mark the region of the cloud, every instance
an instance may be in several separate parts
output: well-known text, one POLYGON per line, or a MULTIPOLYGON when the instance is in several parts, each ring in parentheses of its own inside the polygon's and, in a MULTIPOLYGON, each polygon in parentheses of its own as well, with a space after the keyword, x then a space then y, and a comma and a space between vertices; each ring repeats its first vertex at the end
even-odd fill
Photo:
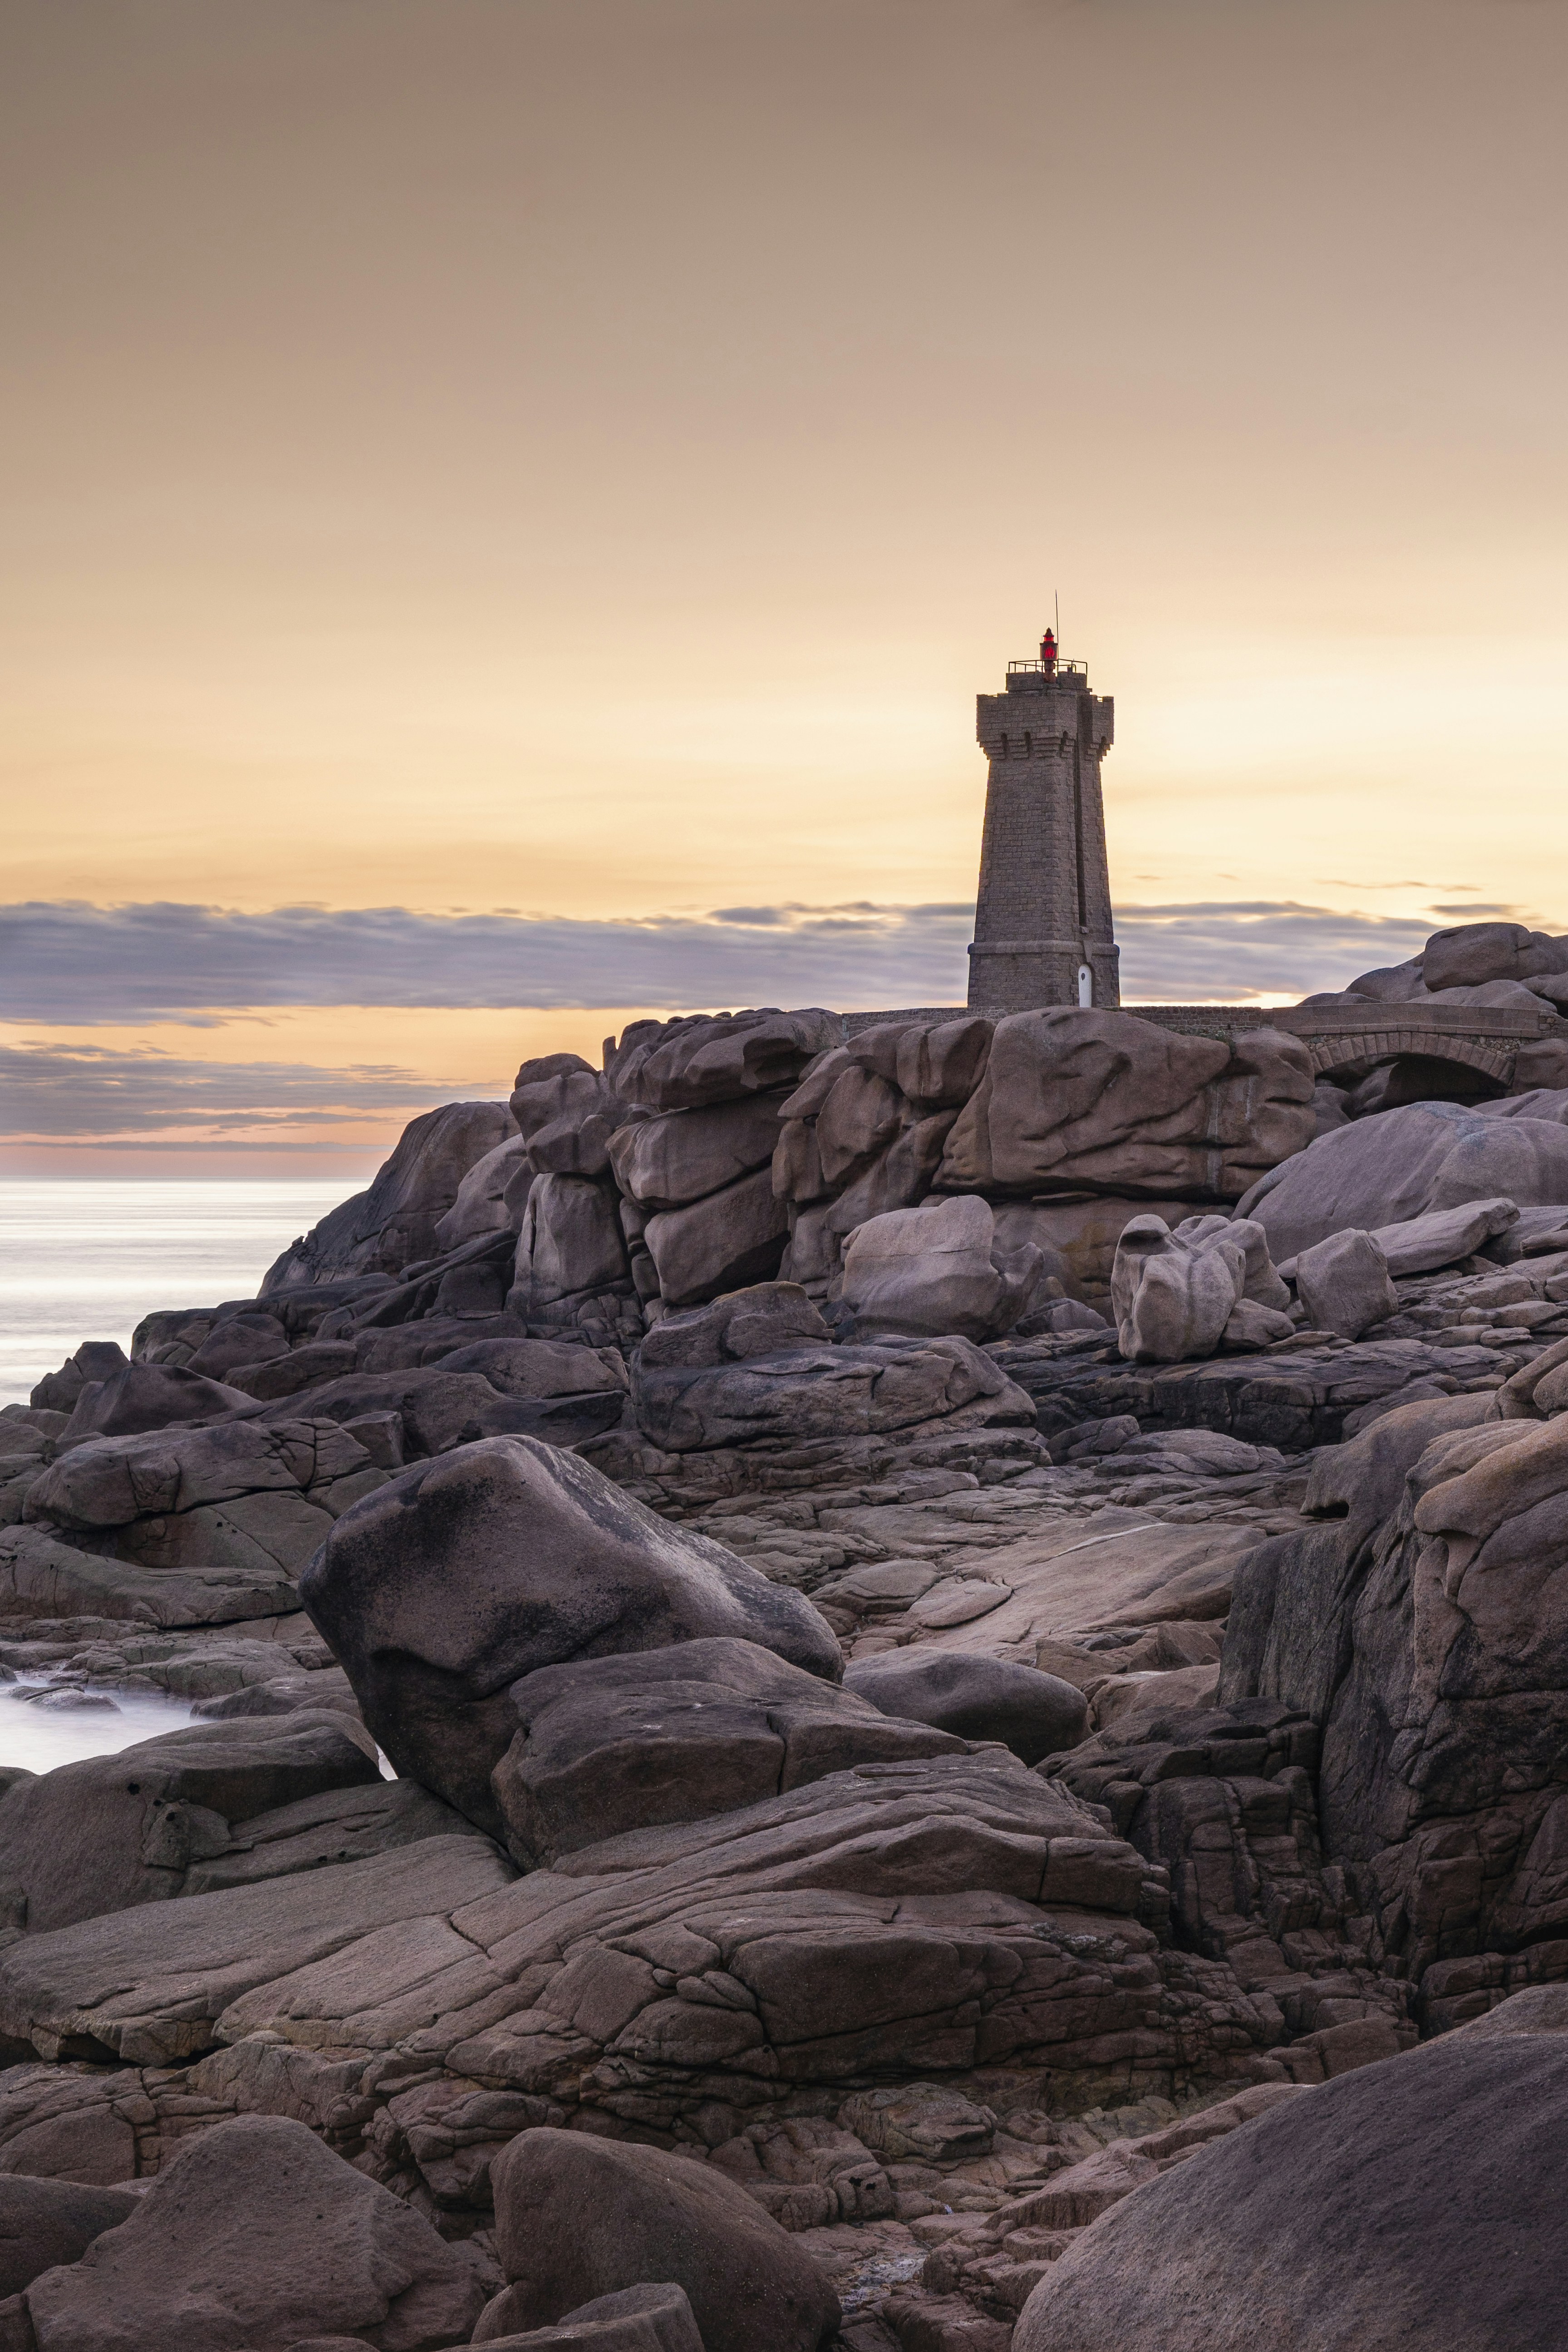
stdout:
POLYGON ((274 1062, 237 1064, 179 1057, 146 1048, 131 1051, 42 1044, 0 1046, 0 1135, 12 1139, 140 1138, 155 1135, 163 1141, 199 1133, 208 1140, 243 1134, 249 1142, 282 1139, 308 1144, 313 1135, 329 1133, 338 1141, 344 1123, 395 1115, 405 1119, 451 1098, 505 1096, 506 1082, 443 1085, 389 1066, 359 1066, 342 1070, 274 1062))
POLYGON ((1403 962, 1421 950, 1433 927, 1427 920, 1342 914, 1294 902, 1199 902, 1119 910, 1116 919, 1123 994, 1152 1002, 1247 1003, 1261 996, 1300 996, 1342 988, 1366 970, 1403 962))
MULTIPOLYGON (((195 905, 146 903, 108 908, 71 902, 35 902, 0 909, 0 1020, 91 1026, 166 1021, 206 1026, 227 1012, 300 1006, 543 1010, 642 1004, 689 1011, 781 1003, 856 1009, 963 1003, 973 908, 963 901, 900 906, 861 901, 816 907, 791 903, 618 920, 585 920, 514 913, 434 914, 396 908, 333 910, 300 906, 252 914, 195 905)), ((1148 1000, 1233 1001, 1336 987, 1369 966, 1403 961, 1423 945, 1430 921, 1351 914, 1291 902, 1215 900, 1121 909, 1123 992, 1148 1000)))

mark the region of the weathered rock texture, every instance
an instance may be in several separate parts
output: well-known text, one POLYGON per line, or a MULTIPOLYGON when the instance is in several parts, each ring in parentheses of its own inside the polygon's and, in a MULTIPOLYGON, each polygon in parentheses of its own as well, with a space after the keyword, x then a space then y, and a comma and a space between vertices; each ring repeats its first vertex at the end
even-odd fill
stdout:
POLYGON ((623 2146, 545 2127, 521 2133, 492 2167, 498 2254, 512 2285, 504 2299, 506 2322, 519 2330, 552 2322, 584 2301, 648 2280, 656 2271, 685 2291, 706 2352, 813 2352, 838 2325, 839 2305, 820 2271, 752 2198, 711 2167, 655 2147, 623 2146))
POLYGON ((1476 2042, 1462 2036, 1349 2075, 1262 2116, 1120 2199, 1045 2273, 1026 2305, 1013 2342, 1015 2352, 1243 2352, 1279 2339, 1304 2352, 1478 2351, 1479 2347, 1548 2345, 1561 2333, 1560 2266, 1568 2252, 1559 2120, 1568 2087, 1568 2039, 1552 2032, 1476 2042))
MULTIPOLYGON (((809 1010, 636 1024, 595 1068, 569 1054, 524 1064, 510 1106, 455 1106, 412 1129, 371 1192, 286 1255, 262 1297, 149 1315, 132 1346, 89 1342, 0 1423, 0 1661, 19 1705, 91 1707, 125 1679, 200 1702, 192 1729, 43 1777, 0 1775, 0 2175, 154 2191, 0 2303, 0 2343, 269 2352, 517 2342, 627 2352, 780 2347, 833 2352, 1001 2352, 1031 2293, 1090 2272, 1093 2244, 1357 2082, 1401 2081, 1406 2046, 1527 1992, 1505 2042, 1553 2024, 1568 1968, 1568 1657, 1556 1626, 1568 1417, 1568 1089, 1521 1055, 1512 1096, 1397 1109, 1413 1070, 1320 1071, 1293 1037, 1184 1035, 1135 1017, 1068 1006, 1005 1017, 908 1015, 860 1030, 809 1010)), ((1430 971, 1485 1005, 1556 982, 1543 946, 1434 941, 1430 971)), ((1192 2254, 1166 2233, 1109 2291, 1118 2345, 1157 2346, 1192 2254)), ((1200 2223, 1244 2240, 1253 2189, 1276 2251, 1290 2201, 1257 2167, 1200 2223)), ((1350 2288, 1339 2340, 1378 2341, 1350 2288)))
POLYGON ((930 1204, 918 1211, 891 1211, 855 1229, 847 1240, 841 1297, 854 1318, 856 1334, 957 1335, 978 1342, 1000 1337, 1027 1309, 1045 1271, 1044 1253, 1031 1242, 1010 1253, 998 1244, 993 1210, 976 1196, 962 1196, 930 1204))
POLYGON ((1271 1264, 1261 1227, 1245 1219, 1202 1216, 1185 1220, 1172 1232, 1157 1215, 1132 1218, 1121 1234, 1112 1272, 1111 1297, 1120 1351, 1131 1362, 1173 1362, 1212 1355, 1223 1343, 1238 1350, 1253 1349, 1292 1336, 1294 1328, 1282 1312, 1289 1295, 1271 1264))
POLYGON ((121 2225, 98 2237, 78 2262, 35 2279, 24 2298, 39 2352, 211 2352, 215 2345, 255 2347, 255 2352, 283 2352, 304 2337, 349 2336, 392 2352, 430 2352, 467 2338, 484 2300, 477 2272, 419 2215, 332 2154, 302 2125, 286 2118, 247 2116, 220 2125, 170 2166, 121 2225))
POLYGON ((863 1763, 963 1751, 963 1741, 921 1721, 895 1721, 865 1696, 839 1688, 749 1641, 697 1639, 658 1650, 586 1659, 540 1669, 511 1685, 509 1696, 521 1728, 491 1775, 510 1852, 525 1867, 551 1864, 572 1851, 628 1831, 720 1814, 863 1763))
MULTIPOLYGON (((1005 2080, 1064 2105, 1249 2081, 1282 2032, 1278 2006, 1244 1993, 1228 1964, 1163 1945, 1163 1878, 1073 1797, 994 1748, 979 1754, 858 1766, 707 1822, 630 1832, 516 1881, 482 1840, 439 1838, 321 1873, 113 1914, 14 1944, 0 1956, 0 2031, 47 2055, 88 2050, 140 2069, 187 2065, 179 2090, 211 2117, 237 2105, 300 2115, 384 2179, 418 2187, 458 2215, 489 2202, 489 2160, 521 2127, 576 2117, 607 2130, 739 2129, 757 2111, 899 2079, 1005 2080)), ((19 2144, 60 2112, 55 2074, 21 2069, 0 2124, 0 2145, 19 2144)), ((118 2132, 111 2077, 70 2085, 75 2150, 85 2149, 87 2114, 118 2132)))
POLYGON ((279 1258, 263 1280, 263 1297, 350 1274, 395 1274, 411 1262, 433 1255, 441 1244, 436 1225, 453 1207, 468 1171, 514 1131, 507 1108, 490 1101, 451 1104, 413 1121, 368 1191, 344 1202, 279 1258))
POLYGON ((1320 1803, 1327 1850, 1348 1869, 1389 1964, 1410 1983, 1427 2023, 1447 2023, 1483 2009, 1514 1987, 1568 1973, 1568 1885, 1559 1856, 1568 1819, 1563 1731, 1568 1724, 1568 1647, 1556 1596, 1568 1476, 1568 1418, 1483 1420, 1488 1405, 1460 1400, 1407 1406, 1383 1418, 1309 1489, 1308 1508, 1346 1515, 1318 1532, 1267 1543, 1240 1571, 1221 1692, 1263 1691, 1310 1711, 1324 1728, 1320 1803))
POLYGON ((1281 1261, 1347 1228, 1367 1231, 1501 1196, 1521 1206, 1568 1202, 1568 1127, 1542 1118, 1488 1116, 1485 1108, 1425 1101, 1354 1123, 1318 1139, 1290 1160, 1283 1158, 1243 1196, 1238 1211, 1265 1228, 1274 1257, 1281 1261))
POLYGON ((520 1727, 508 1692, 520 1677, 565 1660, 652 1649, 708 1635, 750 1639, 833 1681, 842 1670, 836 1641, 803 1597, 779 1589, 709 1538, 671 1528, 574 1456, 523 1438, 487 1440, 404 1475, 341 1521, 300 1580, 303 1601, 348 1672, 370 1727, 394 1762, 488 1830, 500 1825, 489 1776, 520 1727))

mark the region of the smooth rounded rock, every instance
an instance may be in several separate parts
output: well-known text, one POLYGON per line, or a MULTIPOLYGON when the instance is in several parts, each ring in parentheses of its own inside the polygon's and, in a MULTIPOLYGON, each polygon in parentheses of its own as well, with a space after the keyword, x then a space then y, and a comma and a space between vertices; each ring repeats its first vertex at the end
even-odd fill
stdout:
POLYGON ((845 1675, 846 1687, 889 1715, 905 1717, 969 1738, 1000 1740, 1028 1765, 1077 1745, 1087 1731, 1087 1705, 1082 1693, 1068 1682, 1031 1666, 934 1649, 916 1648, 886 1653, 851 1664, 845 1675))
POLYGON ((1563 2342, 1563 2274, 1568 2257, 1568 2144, 1561 2126, 1568 2089, 1568 2035, 1552 2032, 1442 2041, 1349 2074, 1267 2113, 1138 2189, 1084 2231, 1031 2293, 1014 2337, 1015 2352, 1521 2352, 1563 2342))
POLYGON ((685 2289, 707 2352, 814 2352, 839 2324, 839 2304, 821 2270, 744 2189, 707 2166, 665 2150, 540 2126, 519 2134, 491 2165, 498 2256, 514 2289, 516 2328, 548 2326, 593 2298, 650 2281, 673 2282, 685 2289))
POLYGON ((140 2201, 136 2194, 116 2189, 87 2186, 77 2181, 0 2174, 0 2298, 18 2294, 45 2271, 79 2261, 95 2239, 129 2218, 140 2201))

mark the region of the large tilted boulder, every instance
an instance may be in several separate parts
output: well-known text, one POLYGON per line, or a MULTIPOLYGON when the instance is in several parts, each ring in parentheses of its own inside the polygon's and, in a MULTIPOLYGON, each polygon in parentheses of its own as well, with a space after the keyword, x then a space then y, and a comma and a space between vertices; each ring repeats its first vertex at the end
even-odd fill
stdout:
POLYGON ((1177 1034, 1128 1014, 1059 1008, 1007 1016, 996 1024, 984 1076, 959 1117, 946 1145, 939 1180, 942 1189, 1030 1195, 1089 1190, 1234 1202, 1264 1170, 1302 1150, 1313 1132, 1313 1071, 1300 1041, 1262 1028, 1227 1042, 1177 1034))
POLYGON ((1321 1138, 1262 1177, 1238 1203, 1238 1213, 1262 1225, 1278 1263, 1342 1231, 1371 1231, 1500 1197, 1524 1207, 1568 1202, 1568 1127, 1539 1118, 1486 1116, 1486 1108, 1425 1101, 1363 1118, 1321 1138))
POLYGON ((841 1689, 750 1641, 702 1638, 634 1654, 582 1659, 538 1670, 511 1685, 510 1698, 521 1728, 491 1775, 510 1852, 525 1867, 547 1866, 562 1854, 630 1830, 727 1812, 772 1794, 857 1765, 963 1750, 963 1741, 922 1721, 893 1721, 866 1695, 841 1689))
POLYGON ((955 1335, 978 1342, 997 1339, 1026 1312, 1045 1272, 1045 1255, 1030 1242, 1009 1253, 998 1243, 992 1206, 976 1196, 960 1196, 873 1218, 851 1234, 845 1255, 842 1297, 854 1315, 857 1337, 898 1333, 913 1336, 955 1335))
POLYGON ((341 1518, 300 1580, 302 1601, 350 1676, 369 1726, 400 1772, 413 1775, 487 1829, 500 1826, 489 1777, 519 1727, 509 1687, 540 1667, 720 1635, 755 1642, 831 1682, 842 1672, 837 1643, 818 1612, 800 1594, 774 1585, 709 1538, 668 1525, 619 1491, 584 1461, 526 1438, 498 1438, 469 1445, 403 1475, 341 1518))
POLYGON ((487 1101, 448 1104, 411 1122, 368 1190, 342 1203, 277 1260, 261 1283, 264 1298, 353 1273, 395 1273, 416 1261, 435 1256, 440 1247, 436 1225, 453 1206, 468 1170, 516 1130, 507 1105, 487 1101))
POLYGON ((707 2352, 814 2352, 839 2324, 839 2304, 820 2268, 745 2190, 710 2166, 662 2149, 612 2142, 545 2127, 521 2133, 492 2167, 499 2259, 511 2284, 501 2305, 509 2326, 518 2331, 550 2323, 593 2297, 656 2279, 679 2284, 688 2297, 707 2352))
POLYGON ((1019 2352, 1253 2352, 1285 2343, 1299 2352, 1461 2352, 1552 2345, 1562 2337, 1562 2271, 1568 2255, 1568 2147, 1561 2126, 1568 2093, 1568 2034, 1559 2030, 1473 2038, 1467 2032, 1343 2075, 1215 2140, 1116 2202, 1053 2263, 1026 2303, 1012 2342, 1019 2352))
POLYGON ((34 2280, 25 2300, 39 2352, 213 2352, 219 2346, 282 2352, 310 2338, 352 2337, 391 2352, 430 2352, 468 2339, 484 2300, 478 2272, 421 2215, 331 2152, 305 2125, 281 2116, 245 2116, 219 2124, 175 2155, 122 2224, 97 2238, 79 2261, 34 2280))

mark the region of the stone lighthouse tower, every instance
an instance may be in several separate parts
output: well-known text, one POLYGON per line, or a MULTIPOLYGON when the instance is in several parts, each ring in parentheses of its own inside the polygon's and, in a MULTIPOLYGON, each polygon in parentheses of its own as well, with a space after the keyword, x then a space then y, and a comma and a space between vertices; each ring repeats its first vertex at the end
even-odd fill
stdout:
POLYGON ((1084 664, 1059 659, 1054 635, 1047 631, 1037 659, 1009 662, 1005 691, 977 698, 977 737, 989 763, 974 938, 970 950, 969 1007, 1019 1011, 1049 1005, 1119 1005, 1118 950, 1113 939, 1100 765, 1113 739, 1113 702, 1090 693, 1084 664))

